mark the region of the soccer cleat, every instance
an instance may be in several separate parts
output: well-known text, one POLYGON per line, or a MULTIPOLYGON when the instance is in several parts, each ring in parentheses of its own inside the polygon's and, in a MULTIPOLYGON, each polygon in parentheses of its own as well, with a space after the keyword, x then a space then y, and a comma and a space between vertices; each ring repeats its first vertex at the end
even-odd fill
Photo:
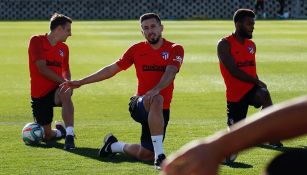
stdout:
POLYGON ((239 154, 231 154, 231 155, 225 158, 222 162, 222 163, 226 164, 230 164, 234 162, 236 159, 238 155, 239 154))
POLYGON ((65 138, 65 140, 64 149, 67 150, 75 149, 74 138, 74 136, 72 135, 67 135, 65 138))
POLYGON ((60 131, 62 135, 60 138, 61 139, 66 137, 66 131, 64 123, 60 122, 61 121, 56 121, 55 124, 56 129, 60 131))
POLYGON ((112 154, 113 155, 117 154, 116 153, 112 153, 111 146, 113 143, 118 142, 117 138, 111 133, 110 133, 108 134, 104 137, 104 139, 103 144, 99 150, 98 155, 100 157, 107 157, 107 156, 112 154))
POLYGON ((158 155, 158 157, 155 161, 154 163, 155 169, 160 170, 161 170, 161 165, 162 163, 166 158, 165 154, 162 154, 158 155))
POLYGON ((269 144, 271 147, 276 149, 279 148, 283 147, 283 144, 279 141, 275 142, 269 142, 269 144))

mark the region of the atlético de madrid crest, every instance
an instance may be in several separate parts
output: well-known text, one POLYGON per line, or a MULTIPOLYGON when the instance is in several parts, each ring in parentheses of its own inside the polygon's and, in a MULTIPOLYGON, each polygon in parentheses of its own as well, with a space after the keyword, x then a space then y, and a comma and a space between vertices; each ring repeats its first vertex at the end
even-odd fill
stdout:
POLYGON ((59 55, 62 57, 64 57, 64 51, 60 49, 59 50, 59 55))
POLYGON ((169 57, 169 53, 167 51, 163 51, 161 54, 162 58, 165 60, 167 60, 169 57))
POLYGON ((250 54, 254 54, 255 52, 254 48, 252 46, 248 46, 248 51, 250 54))

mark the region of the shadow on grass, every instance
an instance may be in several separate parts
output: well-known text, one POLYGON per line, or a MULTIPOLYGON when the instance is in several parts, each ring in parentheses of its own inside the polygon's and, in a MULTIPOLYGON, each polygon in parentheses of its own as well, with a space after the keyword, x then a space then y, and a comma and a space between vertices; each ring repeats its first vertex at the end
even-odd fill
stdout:
MULTIPOLYGON (((278 151, 284 153, 282 152, 299 151, 306 150, 307 148, 307 146, 291 147, 287 147, 285 146, 278 148, 272 146, 267 144, 261 144, 257 146, 257 147, 265 149, 273 150, 278 151)), ((252 168, 253 166, 251 165, 239 162, 232 162, 230 163, 223 163, 222 165, 228 166, 232 168, 252 168)))
POLYGON ((257 147, 265 149, 273 150, 283 152, 291 151, 300 150, 306 150, 307 147, 306 146, 294 147, 288 147, 284 146, 279 148, 275 148, 270 145, 266 144, 261 144, 257 146, 257 147))
POLYGON ((113 156, 107 157, 106 158, 98 157, 98 153, 99 149, 83 147, 77 147, 76 149, 70 150, 65 150, 63 149, 64 145, 65 144, 54 141, 51 141, 49 142, 44 144, 44 143, 37 145, 32 145, 34 146, 29 145, 29 146, 34 147, 38 147, 47 149, 51 148, 55 148, 60 149, 64 151, 66 151, 70 153, 79 155, 85 157, 93 159, 98 161, 105 162, 120 163, 124 162, 137 163, 141 162, 142 163, 150 165, 154 165, 152 161, 140 161, 136 159, 123 154, 117 154, 113 156))
POLYGON ((232 168, 253 168, 253 166, 245 163, 239 162, 232 162, 230 163, 223 163, 222 165, 231 167, 232 168))

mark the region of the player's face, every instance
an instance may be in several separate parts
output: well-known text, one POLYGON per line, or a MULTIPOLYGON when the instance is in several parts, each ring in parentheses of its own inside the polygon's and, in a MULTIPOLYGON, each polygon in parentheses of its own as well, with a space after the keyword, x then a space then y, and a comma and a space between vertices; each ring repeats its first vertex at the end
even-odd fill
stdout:
POLYGON ((67 23, 63 26, 59 26, 60 30, 59 31, 59 37, 62 42, 65 42, 70 35, 71 37, 71 23, 67 23))
POLYGON ((253 32, 254 28, 254 24, 255 24, 254 18, 250 17, 245 17, 242 22, 239 22, 239 35, 244 38, 251 39, 252 37, 253 32))
POLYGON ((163 25, 162 25, 154 18, 149 19, 145 20, 141 23, 142 33, 146 39, 150 44, 156 44, 161 39, 161 35, 163 30, 163 25))

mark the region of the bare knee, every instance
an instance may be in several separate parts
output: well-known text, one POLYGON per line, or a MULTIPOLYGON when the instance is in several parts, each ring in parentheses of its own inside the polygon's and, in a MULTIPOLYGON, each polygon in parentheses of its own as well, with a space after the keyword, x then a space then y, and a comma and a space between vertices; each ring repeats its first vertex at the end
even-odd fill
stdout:
POLYGON ((161 107, 162 110, 164 100, 163 96, 159 95, 157 95, 153 97, 153 100, 151 106, 156 107, 161 107))
POLYGON ((69 101, 70 99, 71 101, 71 97, 72 91, 70 90, 66 90, 68 91, 59 91, 59 97, 62 103, 65 102, 69 101))

